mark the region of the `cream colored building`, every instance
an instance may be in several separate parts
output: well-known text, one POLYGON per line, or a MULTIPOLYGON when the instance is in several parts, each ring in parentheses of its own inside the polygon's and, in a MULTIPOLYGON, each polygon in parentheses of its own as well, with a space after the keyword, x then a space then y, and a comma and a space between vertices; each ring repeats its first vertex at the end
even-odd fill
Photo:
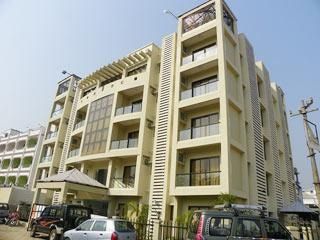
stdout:
POLYGON ((36 202, 42 189, 53 192, 46 201, 61 202, 73 202, 99 206, 108 209, 107 215, 125 215, 126 204, 133 201, 139 204, 149 204, 149 218, 173 219, 188 210, 211 207, 219 194, 226 193, 234 195, 240 203, 265 205, 271 215, 276 216, 279 208, 295 199, 293 168, 283 91, 276 84, 271 83, 268 71, 262 62, 256 62, 252 46, 243 34, 238 34, 236 17, 222 0, 207 2, 179 16, 177 32, 163 38, 161 49, 155 45, 151 44, 99 69, 81 80, 72 76, 68 79, 78 84, 75 89, 69 87, 68 91, 54 100, 54 106, 60 103, 62 115, 50 117, 47 134, 57 131, 58 137, 46 140, 43 145, 42 160, 38 165, 36 202), (106 189, 90 190, 65 184, 45 182, 44 178, 75 168, 104 185, 106 189), (93 194, 84 194, 88 190, 93 194))

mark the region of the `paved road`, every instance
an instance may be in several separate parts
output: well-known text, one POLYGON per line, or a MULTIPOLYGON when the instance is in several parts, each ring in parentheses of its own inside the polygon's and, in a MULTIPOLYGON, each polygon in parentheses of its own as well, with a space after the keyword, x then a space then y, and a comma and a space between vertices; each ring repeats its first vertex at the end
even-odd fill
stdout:
POLYGON ((39 238, 33 238, 29 237, 29 232, 27 232, 25 227, 21 226, 17 227, 10 227, 6 225, 2 224, 0 224, 0 240, 35 240, 39 239, 43 240, 48 238, 43 237, 39 238))

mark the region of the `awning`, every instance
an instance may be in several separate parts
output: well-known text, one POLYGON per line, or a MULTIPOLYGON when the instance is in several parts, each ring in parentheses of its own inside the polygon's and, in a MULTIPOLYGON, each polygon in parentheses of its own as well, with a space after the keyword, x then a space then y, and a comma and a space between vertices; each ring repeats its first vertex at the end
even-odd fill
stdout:
POLYGON ((74 168, 74 169, 45 178, 37 181, 39 183, 53 183, 64 182, 78 184, 86 186, 88 186, 100 188, 107 189, 106 186, 91 178, 87 175, 86 174, 79 171, 78 169, 74 168))
POLYGON ((287 213, 304 214, 316 214, 316 212, 305 206, 302 202, 298 201, 297 201, 292 204, 281 208, 280 211, 280 213, 287 213))

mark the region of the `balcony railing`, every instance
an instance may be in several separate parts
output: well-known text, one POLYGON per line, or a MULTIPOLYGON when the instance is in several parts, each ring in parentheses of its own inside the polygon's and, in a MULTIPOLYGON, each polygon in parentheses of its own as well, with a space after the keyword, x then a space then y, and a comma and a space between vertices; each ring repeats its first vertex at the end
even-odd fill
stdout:
POLYGON ((46 137, 46 139, 50 139, 53 138, 57 136, 58 131, 54 131, 56 132, 49 132, 46 137))
POLYGON ((84 126, 85 120, 81 120, 79 121, 74 125, 74 129, 72 130, 75 130, 83 126, 84 126))
POLYGON ((177 187, 182 186, 201 186, 216 185, 220 185, 220 171, 213 171, 213 172, 193 173, 176 174, 176 185, 177 187))
POLYGON ((183 33, 190 31, 212 20, 216 18, 215 5, 213 4, 211 4, 191 14, 183 19, 183 33))
POLYGON ((181 92, 180 97, 181 100, 188 99, 197 96, 205 94, 211 92, 216 91, 218 88, 218 81, 214 81, 214 82, 207 83, 207 84, 195 87, 191 89, 186 90, 181 92))
POLYGON ((134 186, 135 178, 133 177, 129 177, 125 178, 112 178, 111 183, 111 188, 134 188, 134 186))
POLYGON ((129 148, 133 148, 138 146, 138 138, 131 138, 133 139, 117 140, 113 140, 111 143, 111 149, 118 149, 129 148))
POLYGON ((50 162, 52 161, 52 155, 48 155, 50 156, 46 156, 42 157, 41 161, 39 162, 43 163, 50 162))
POLYGON ((126 107, 121 107, 116 109, 116 116, 130 113, 139 112, 140 112, 142 108, 142 104, 133 104, 135 105, 124 106, 126 107))
POLYGON ((182 58, 182 65, 185 65, 190 63, 193 62, 209 57, 215 55, 217 55, 217 45, 214 45, 207 48, 205 48, 190 55, 182 58))
POLYGON ((74 157, 79 155, 79 150, 81 149, 78 148, 76 149, 74 149, 69 152, 68 156, 69 158, 74 157))
POLYGON ((188 129, 181 130, 179 133, 179 139, 180 141, 183 140, 193 139, 203 137, 215 135, 219 134, 219 124, 218 123, 214 124, 200 127, 195 127, 188 129))
POLYGON ((58 96, 62 94, 67 91, 68 91, 68 86, 60 86, 58 89, 56 97, 57 96, 58 96))
POLYGON ((52 111, 51 117, 55 117, 61 114, 63 110, 63 108, 56 110, 53 112, 52 111))

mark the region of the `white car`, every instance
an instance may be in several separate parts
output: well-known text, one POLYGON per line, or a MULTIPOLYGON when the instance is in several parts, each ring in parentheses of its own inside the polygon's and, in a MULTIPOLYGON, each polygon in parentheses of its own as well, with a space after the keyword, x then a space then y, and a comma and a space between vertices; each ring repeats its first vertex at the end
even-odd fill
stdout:
POLYGON ((98 218, 96 219, 90 219, 86 221, 81 224, 76 228, 65 232, 64 237, 65 240, 94 240, 98 239, 117 240, 136 240, 136 232, 133 226, 130 222, 125 220, 117 219, 98 218))

